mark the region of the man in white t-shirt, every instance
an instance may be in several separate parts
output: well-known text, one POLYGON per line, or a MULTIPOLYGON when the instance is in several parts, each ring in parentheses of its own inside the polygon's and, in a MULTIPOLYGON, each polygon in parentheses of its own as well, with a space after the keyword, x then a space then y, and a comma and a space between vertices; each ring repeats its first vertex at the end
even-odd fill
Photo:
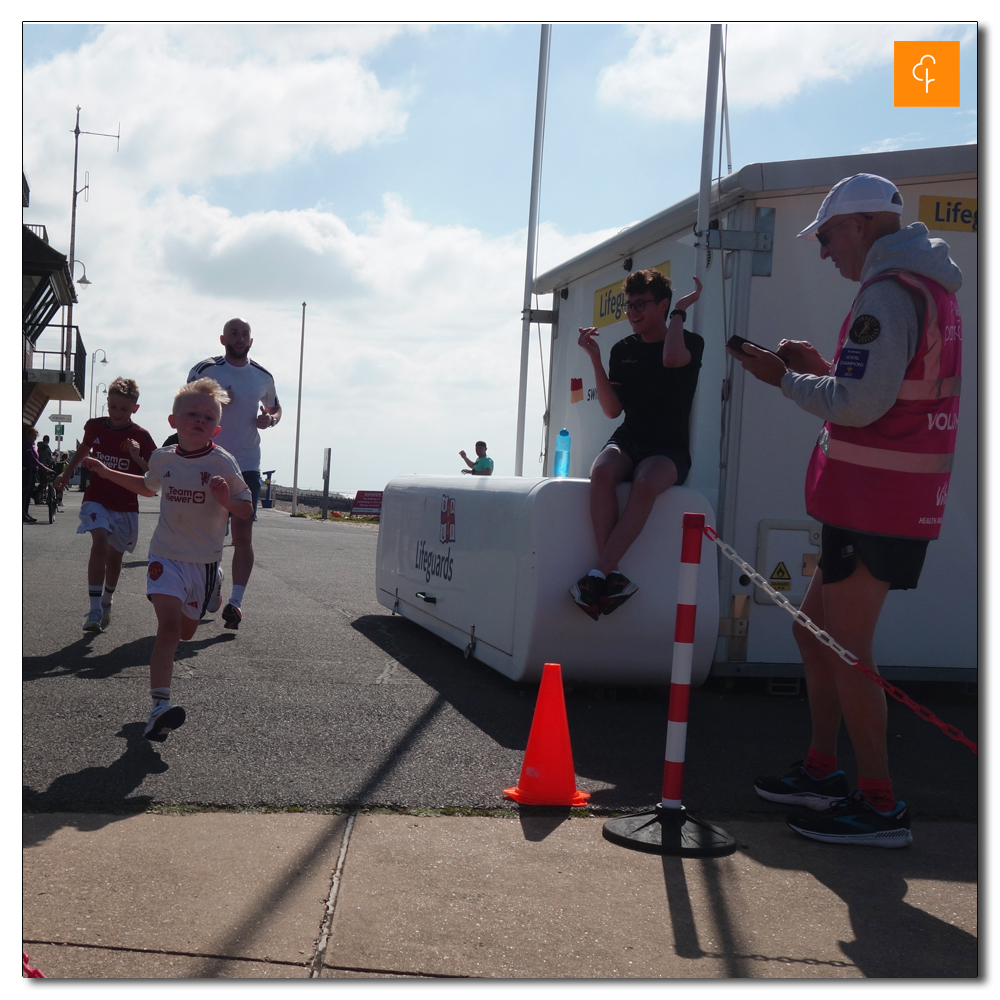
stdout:
POLYGON ((242 618, 241 604, 254 564, 252 532, 260 490, 260 432, 278 424, 282 413, 271 374, 247 356, 253 342, 249 323, 239 317, 225 323, 220 341, 225 347, 225 355, 206 359, 193 367, 188 376, 188 383, 207 376, 214 379, 228 392, 231 401, 223 407, 221 428, 215 443, 235 457, 243 479, 251 490, 254 515, 250 520, 232 519, 233 553, 232 569, 233 583, 232 594, 222 613, 226 628, 238 629, 242 618))

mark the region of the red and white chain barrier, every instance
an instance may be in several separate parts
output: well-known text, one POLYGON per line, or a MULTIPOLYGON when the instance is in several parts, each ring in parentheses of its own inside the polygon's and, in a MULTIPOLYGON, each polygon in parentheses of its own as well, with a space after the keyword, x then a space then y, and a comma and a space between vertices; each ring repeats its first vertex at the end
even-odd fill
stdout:
POLYGON ((661 804, 663 808, 682 809, 681 796, 695 634, 698 580, 701 559, 702 533, 706 530, 704 514, 685 513, 683 517, 683 529, 675 626, 663 783, 661 804))
POLYGON ((22 951, 22 978, 48 978, 39 970, 31 966, 29 957, 26 952, 22 951))
POLYGON ((978 744, 967 737, 956 727, 939 719, 927 708, 916 703, 904 692, 890 683, 835 641, 828 633, 821 629, 782 595, 771 587, 765 578, 738 555, 732 547, 723 542, 712 527, 706 525, 703 529, 704 535, 714 542, 728 559, 741 568, 754 584, 766 592, 778 605, 791 614, 795 621, 812 633, 820 643, 828 647, 847 663, 853 666, 869 679, 884 689, 891 697, 912 709, 918 717, 933 724, 949 737, 967 746, 973 753, 978 755, 978 744))

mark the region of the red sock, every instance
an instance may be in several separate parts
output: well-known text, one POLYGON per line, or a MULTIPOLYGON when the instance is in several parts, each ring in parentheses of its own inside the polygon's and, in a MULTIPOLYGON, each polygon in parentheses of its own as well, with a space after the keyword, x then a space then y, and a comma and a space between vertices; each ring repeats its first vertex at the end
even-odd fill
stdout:
POLYGON ((882 813, 891 813, 896 805, 896 799, 894 795, 890 779, 868 779, 858 776, 858 788, 868 803, 876 810, 882 813))
POLYGON ((810 746, 808 753, 803 765, 804 769, 814 778, 819 779, 825 778, 837 770, 837 756, 822 753, 810 746))

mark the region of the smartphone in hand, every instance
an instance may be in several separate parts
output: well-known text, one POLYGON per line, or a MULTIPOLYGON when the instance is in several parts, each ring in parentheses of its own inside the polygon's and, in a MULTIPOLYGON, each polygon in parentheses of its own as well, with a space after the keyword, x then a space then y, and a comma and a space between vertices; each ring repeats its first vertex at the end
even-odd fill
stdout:
POLYGON ((760 350, 777 355, 786 365, 789 364, 787 356, 759 345, 754 342, 736 335, 732 335, 726 343, 726 348, 737 354, 742 353, 743 344, 749 344, 760 350))

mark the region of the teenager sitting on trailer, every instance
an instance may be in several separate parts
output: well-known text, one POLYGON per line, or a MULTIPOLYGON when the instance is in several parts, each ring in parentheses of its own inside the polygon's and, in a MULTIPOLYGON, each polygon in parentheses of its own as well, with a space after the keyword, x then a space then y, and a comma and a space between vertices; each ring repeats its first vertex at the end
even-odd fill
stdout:
POLYGON ((633 272, 625 279, 626 315, 633 333, 611 347, 609 373, 604 371, 595 327, 581 328, 578 343, 590 357, 594 369, 599 403, 605 415, 615 420, 624 410, 625 418, 594 461, 590 474, 590 509, 598 553, 596 566, 569 589, 575 601, 594 620, 617 609, 639 589, 619 571, 619 562, 641 531, 658 496, 675 484, 683 484, 690 470, 689 419, 704 347, 703 337, 683 329, 687 308, 700 298, 702 284, 695 278, 696 290, 681 298, 671 313, 672 284, 655 268, 633 272), (627 480, 633 484, 624 510, 619 517, 616 486, 627 480))

